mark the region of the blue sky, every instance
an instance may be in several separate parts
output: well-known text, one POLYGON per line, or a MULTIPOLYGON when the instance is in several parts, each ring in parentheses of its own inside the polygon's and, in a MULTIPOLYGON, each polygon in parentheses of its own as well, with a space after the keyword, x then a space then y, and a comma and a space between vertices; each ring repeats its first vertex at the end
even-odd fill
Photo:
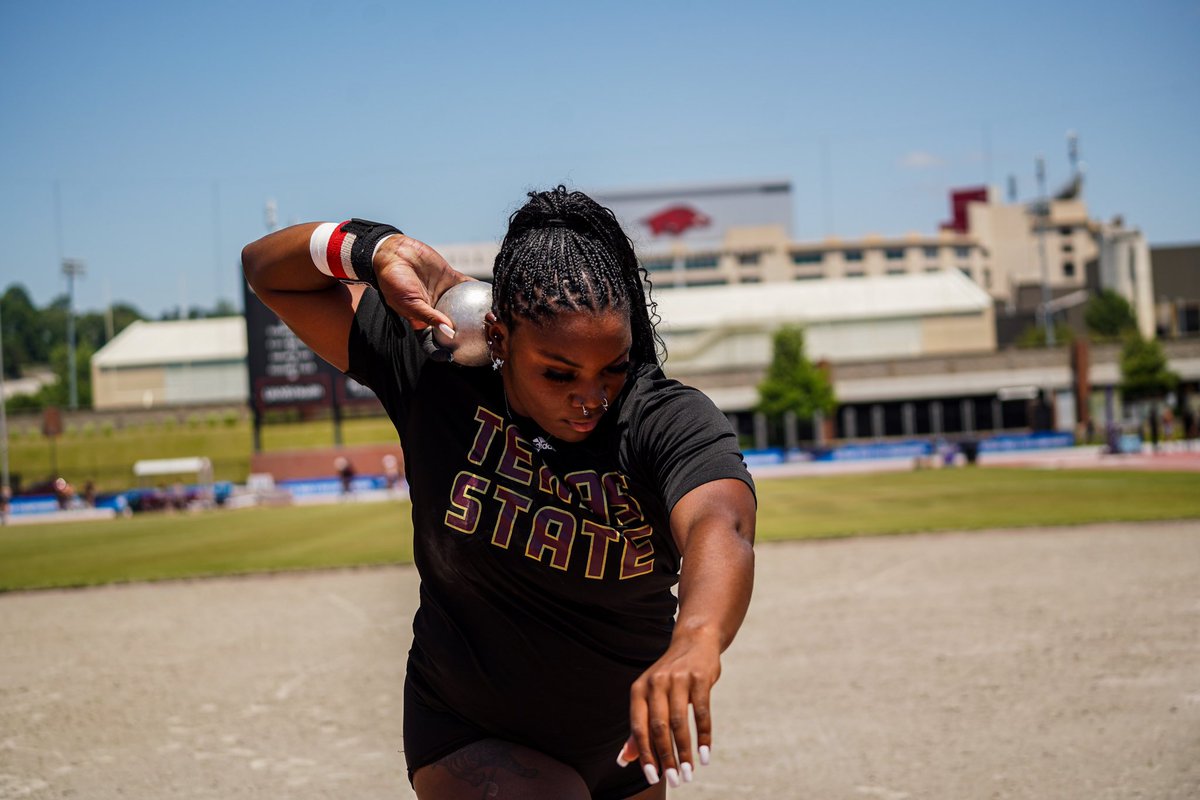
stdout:
POLYGON ((150 316, 181 303, 210 306, 221 296, 240 304, 239 250, 264 232, 263 204, 274 198, 281 223, 361 216, 389 221, 432 244, 498 238, 525 191, 562 182, 592 190, 783 176, 793 181, 797 239, 932 231, 948 213, 948 188, 1016 177, 1021 198, 1034 194, 1034 158, 1044 153, 1052 187, 1068 178, 1065 132, 1078 130, 1093 217, 1122 214, 1155 244, 1200 241, 1200 2, 976 3, 889 2, 573 3, 205 2, 0 3, 0 277, 0 286, 22 281, 40 304, 66 289, 59 256, 84 259, 89 272, 76 291, 79 308, 101 308, 108 297, 132 302, 150 316), (832 202, 822 192, 822 148, 828 152, 832 202))

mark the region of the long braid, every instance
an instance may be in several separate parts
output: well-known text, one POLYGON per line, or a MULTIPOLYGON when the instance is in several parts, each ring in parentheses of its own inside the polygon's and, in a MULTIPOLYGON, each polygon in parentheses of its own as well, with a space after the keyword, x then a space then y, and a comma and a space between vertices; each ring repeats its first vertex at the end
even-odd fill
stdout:
POLYGON ((570 192, 561 185, 550 191, 529 193, 530 200, 510 217, 509 228, 495 261, 493 273, 493 303, 502 321, 512 325, 515 317, 539 323, 564 311, 628 310, 633 341, 631 355, 639 362, 657 364, 665 348, 655 329, 658 318, 648 275, 638 262, 632 244, 612 212, 581 192, 570 192))

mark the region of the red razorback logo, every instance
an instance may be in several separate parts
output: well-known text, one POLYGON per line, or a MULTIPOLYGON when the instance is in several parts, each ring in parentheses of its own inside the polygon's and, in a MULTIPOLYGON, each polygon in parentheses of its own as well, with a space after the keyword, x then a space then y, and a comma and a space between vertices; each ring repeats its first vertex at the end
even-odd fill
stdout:
POLYGON ((639 221, 649 227, 653 236, 658 236, 665 233, 675 236, 679 236, 692 228, 708 227, 711 223, 711 219, 707 216, 686 205, 676 205, 667 208, 639 221))

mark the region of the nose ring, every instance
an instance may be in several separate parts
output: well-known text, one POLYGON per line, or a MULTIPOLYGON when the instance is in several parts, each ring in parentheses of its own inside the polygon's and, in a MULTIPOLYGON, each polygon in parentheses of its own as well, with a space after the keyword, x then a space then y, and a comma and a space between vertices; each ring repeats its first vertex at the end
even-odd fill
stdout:
MULTIPOLYGON (((600 405, 601 409, 605 412, 609 410, 609 402, 606 393, 602 393, 602 397, 600 405)), ((593 412, 588 408, 583 400, 581 400, 580 405, 584 418, 591 416, 593 412)))

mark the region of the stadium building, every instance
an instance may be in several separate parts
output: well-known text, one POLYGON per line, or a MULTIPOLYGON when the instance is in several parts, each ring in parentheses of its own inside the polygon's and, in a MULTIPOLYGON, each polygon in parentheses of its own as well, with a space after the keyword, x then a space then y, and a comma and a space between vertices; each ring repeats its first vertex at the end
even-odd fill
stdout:
MULTIPOLYGON (((1037 323, 1047 294, 1051 314, 1082 326, 1082 304, 1098 288, 1112 288, 1130 300, 1144 335, 1184 336, 1198 329, 1200 247, 1179 246, 1163 252, 1162 292, 1143 236, 1118 218, 1105 224, 1089 218, 1078 175, 1051 199, 1033 203, 998 202, 989 189, 966 189, 951 193, 950 218, 933 233, 800 242, 791 236, 792 188, 787 180, 770 180, 593 194, 620 217, 654 283, 670 374, 708 393, 753 445, 814 440, 950 435, 1027 429, 1096 430, 1125 416, 1117 395, 1119 350, 1116 346, 1021 349, 1011 346, 1017 335, 1037 323), (778 431, 754 413, 758 387, 771 358, 771 336, 785 323, 805 327, 807 354, 829 371, 840 407, 832 419, 790 420, 778 431)), ((246 324, 237 319, 137 323, 96 354, 92 366, 96 409, 250 401, 259 412, 299 400, 334 410, 375 402, 370 392, 324 367, 277 319, 248 294, 247 311, 255 310, 248 358, 246 324)), ((434 245, 459 271, 487 280, 498 242, 434 245)), ((1183 377, 1182 392, 1200 401, 1200 338, 1165 341, 1172 368, 1183 377)))
MULTIPOLYGON (((653 281, 668 350, 667 373, 706 391, 756 445, 781 438, 753 413, 758 387, 771 356, 771 334, 785 323, 805 326, 808 356, 828 365, 840 406, 836 419, 793 422, 786 439, 860 438, 971 433, 1031 428, 1069 431, 1119 420, 1123 412, 1114 390, 1120 380, 1115 348, 1018 350, 1008 347, 1046 313, 1082 326, 1082 307, 1091 293, 1109 287, 1131 301, 1143 336, 1153 337, 1162 302, 1156 305, 1149 249, 1142 234, 1119 219, 1104 223, 1091 219, 1082 196, 1083 177, 1079 174, 1048 199, 1024 203, 998 201, 993 191, 979 186, 950 193, 950 218, 933 233, 802 242, 791 236, 792 192, 790 181, 774 180, 593 193, 621 219, 653 281)), ((496 242, 436 246, 457 269, 486 280, 498 248, 496 242)), ((1173 366, 1193 388, 1200 379, 1200 357, 1186 343, 1171 349, 1173 366)))
POLYGON ((248 397, 246 322, 240 316, 207 319, 162 321, 135 321, 92 356, 91 363, 93 406, 96 410, 104 410, 226 403, 245 403, 248 397))

